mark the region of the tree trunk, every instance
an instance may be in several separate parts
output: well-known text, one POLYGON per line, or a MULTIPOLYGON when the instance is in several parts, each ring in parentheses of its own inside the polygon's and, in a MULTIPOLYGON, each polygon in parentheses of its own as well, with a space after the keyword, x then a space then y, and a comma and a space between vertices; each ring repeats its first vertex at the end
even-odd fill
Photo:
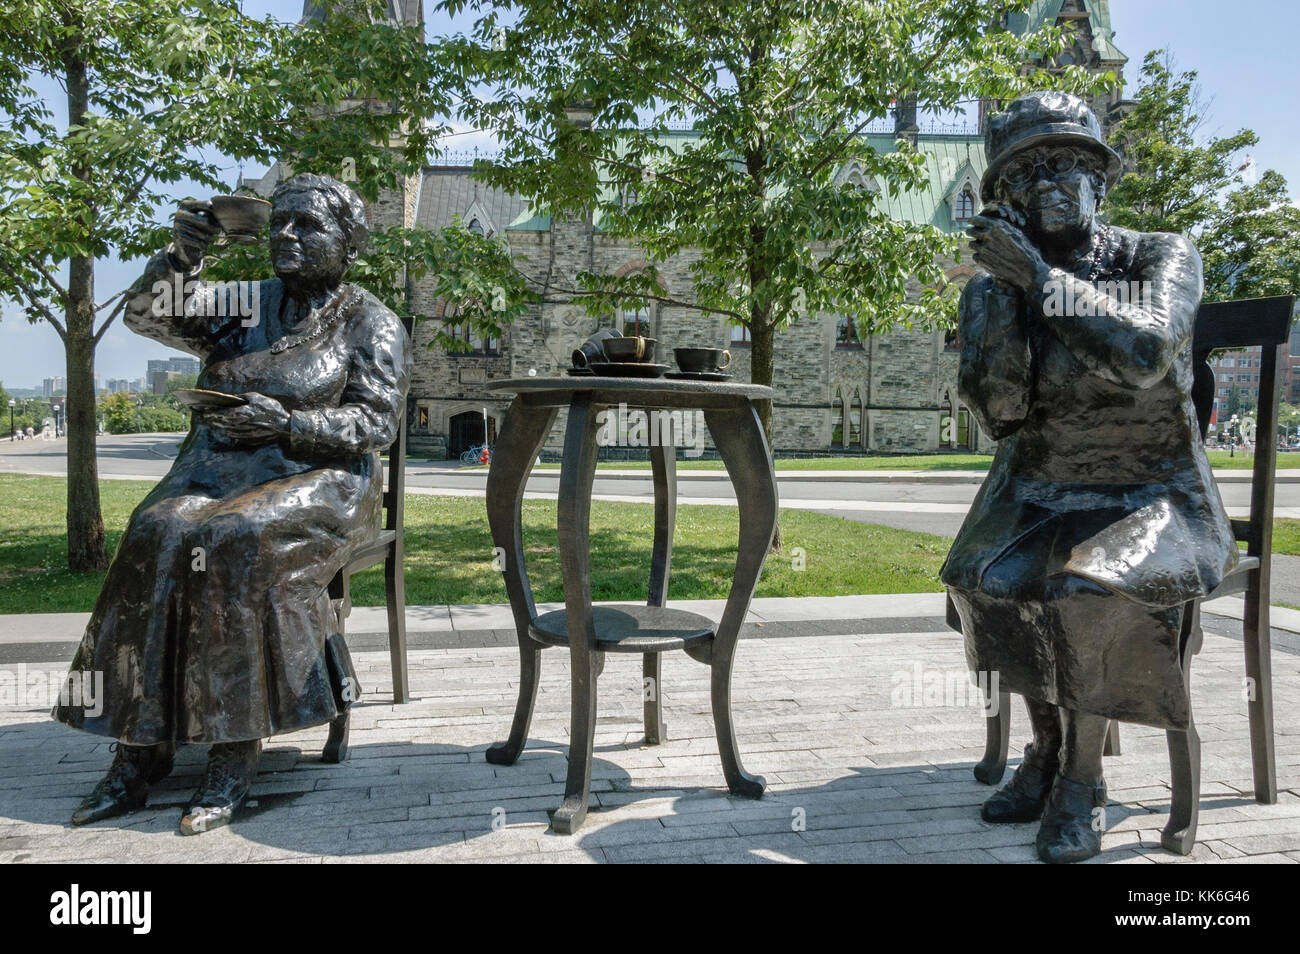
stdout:
MULTIPOLYGON (((96 416, 94 382, 94 346, 90 326, 92 302, 78 302, 74 297, 68 308, 67 338, 65 342, 67 391, 65 410, 65 423, 67 438, 67 505, 68 565, 73 572, 100 572, 108 565, 97 478, 96 443, 96 416), (74 321, 74 310, 85 310, 86 316, 74 321)), ((86 273, 86 284, 90 285, 93 262, 74 260, 72 264, 73 276, 81 269, 86 273)), ((78 286, 74 277, 70 291, 78 286)))
MULTIPOLYGON (((94 380, 94 256, 76 256, 69 260, 68 296, 65 311, 65 346, 67 390, 65 405, 65 429, 67 437, 67 499, 68 567, 74 572, 104 571, 108 563, 98 487, 95 447, 96 429, 94 380)), ((78 38, 69 38, 65 60, 70 128, 84 124, 88 106, 87 62, 77 52, 78 38)), ((76 163, 71 170, 72 175, 84 182, 90 183, 92 172, 85 163, 76 163)), ((92 222, 85 224, 88 235, 92 222)))
MULTIPOLYGON (((771 387, 774 379, 774 344, 775 330, 768 316, 755 314, 751 318, 751 383, 771 387)), ((769 399, 754 401, 770 451, 773 447, 773 402, 769 399)), ((772 539, 770 552, 780 552, 782 545, 779 517, 772 539)))

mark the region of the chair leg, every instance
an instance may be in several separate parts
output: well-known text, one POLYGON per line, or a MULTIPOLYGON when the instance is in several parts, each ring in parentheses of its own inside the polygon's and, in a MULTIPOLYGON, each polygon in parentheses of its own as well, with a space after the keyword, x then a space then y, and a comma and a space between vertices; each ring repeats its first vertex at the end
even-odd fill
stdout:
POLYGON ((508 740, 491 746, 486 750, 485 757, 489 763, 501 765, 513 765, 525 746, 538 691, 540 676, 541 644, 520 645, 520 683, 518 700, 508 740))
POLYGON ((662 713, 662 704, 661 653, 645 653, 643 657, 643 701, 646 745, 659 745, 666 739, 666 730, 662 713))
POLYGON ((390 653, 395 703, 400 704, 410 701, 406 632, 403 545, 399 535, 385 562, 385 582, 390 648, 390 653))
POLYGON ((1167 730, 1167 743, 1170 757, 1172 794, 1169 820, 1161 835, 1162 846, 1168 850, 1181 855, 1188 855, 1194 847, 1199 819, 1200 779, 1200 742, 1191 713, 1190 696, 1190 665, 1203 640, 1203 634, 1199 622, 1199 603, 1190 603, 1184 613, 1180 643, 1184 684, 1188 693, 1189 721, 1186 731, 1167 730))
POLYGON ((347 760, 349 753, 349 712, 345 711, 329 723, 329 733, 327 741, 322 751, 321 761, 330 764, 337 764, 347 760))
POLYGON ((1119 756, 1122 754, 1119 728, 1119 723, 1112 719, 1109 724, 1104 746, 1103 751, 1103 756, 1119 756))
POLYGON ((1010 719, 1010 692, 997 691, 997 710, 986 717, 986 745, 983 758, 974 768, 974 774, 977 780, 986 785, 993 785, 998 783, 1004 775, 1009 749, 1010 719))
POLYGON ((1276 765, 1274 744, 1271 667, 1271 625, 1269 604, 1262 592, 1258 570, 1252 576, 1252 584, 1245 595, 1246 610, 1243 631, 1244 638, 1248 709, 1250 721, 1252 761, 1256 801, 1271 805, 1277 801, 1276 765))
POLYGON ((1170 818, 1161 835, 1162 847, 1181 855, 1188 855, 1194 847, 1198 823, 1199 809, 1200 741, 1194 725, 1190 721, 1187 731, 1166 731, 1170 758, 1172 791, 1170 818))

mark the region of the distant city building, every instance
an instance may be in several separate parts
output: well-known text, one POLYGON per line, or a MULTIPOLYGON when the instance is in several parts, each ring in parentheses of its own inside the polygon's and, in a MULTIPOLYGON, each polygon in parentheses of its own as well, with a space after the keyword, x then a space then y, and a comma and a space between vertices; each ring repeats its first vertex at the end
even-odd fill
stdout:
POLYGON ((147 362, 147 380, 152 381, 152 375, 156 372, 171 372, 183 375, 198 375, 201 366, 197 359, 188 357, 172 357, 165 359, 152 359, 147 362))
MULTIPOLYGON (((1215 376, 1215 396, 1220 412, 1220 421, 1226 411, 1234 389, 1238 391, 1240 403, 1252 412, 1258 407, 1262 361, 1262 349, 1257 346, 1241 350, 1223 353, 1211 359, 1210 364, 1215 376)), ((1300 326, 1292 326, 1289 342, 1289 346, 1279 369, 1281 381, 1281 402, 1300 405, 1300 326)))
POLYGON ((61 375, 43 379, 42 392, 43 397, 51 397, 60 392, 66 392, 66 378, 61 375))
POLYGON ((154 370, 149 373, 149 389, 153 394, 160 395, 165 395, 168 391, 169 382, 182 377, 182 372, 167 370, 154 370))

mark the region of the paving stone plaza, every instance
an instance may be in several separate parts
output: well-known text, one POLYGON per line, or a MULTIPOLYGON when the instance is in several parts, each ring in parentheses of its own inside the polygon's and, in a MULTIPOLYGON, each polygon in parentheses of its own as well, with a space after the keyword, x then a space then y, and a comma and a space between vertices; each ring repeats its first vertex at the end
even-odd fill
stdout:
MULTIPOLYGON (((984 714, 967 679, 960 636, 944 626, 941 594, 815 600, 756 600, 739 648, 733 706, 745 766, 768 780, 768 794, 756 802, 727 795, 709 710, 708 670, 679 653, 665 655, 663 680, 668 742, 647 748, 641 723, 641 674, 637 657, 611 656, 601 680, 591 812, 582 830, 569 838, 549 832, 547 815, 563 796, 569 711, 568 653, 543 653, 542 685, 528 748, 512 768, 489 765, 483 751, 507 732, 517 690, 518 656, 505 607, 410 608, 412 703, 394 707, 379 612, 357 609, 350 640, 366 695, 354 711, 351 760, 337 766, 319 763, 325 728, 276 737, 267 744, 250 811, 237 824, 191 839, 176 835, 176 818, 203 770, 204 747, 185 748, 174 775, 152 792, 145 809, 82 829, 68 827, 67 816, 110 763, 109 741, 56 725, 40 707, 0 711, 0 862, 497 862, 758 862, 1033 863, 1035 824, 992 826, 979 820, 979 806, 992 791, 971 776, 984 744, 984 714), (946 699, 935 698, 935 678, 948 687, 946 699)), ((1105 760, 1110 793, 1103 852, 1089 864, 1300 862, 1300 740, 1295 729, 1300 697, 1300 637, 1279 627, 1273 634, 1279 801, 1270 807, 1253 801, 1239 619, 1207 614, 1205 646, 1193 666, 1193 700, 1203 747, 1200 831, 1192 856, 1183 859, 1159 847, 1171 795, 1164 732, 1135 725, 1122 726, 1122 755, 1105 760)), ((77 618, 71 614, 21 626, 10 616, 0 624, 8 670, 21 659, 29 671, 64 671, 71 643, 44 640, 76 633, 77 618)), ((1023 706, 1016 700, 1012 720, 1012 768, 1028 732, 1023 706)), ((681 605, 707 613, 719 607, 703 602, 681 605)), ((1231 600, 1220 600, 1216 610, 1240 613, 1231 600)), ((1274 622, 1299 628, 1288 611, 1274 622)))

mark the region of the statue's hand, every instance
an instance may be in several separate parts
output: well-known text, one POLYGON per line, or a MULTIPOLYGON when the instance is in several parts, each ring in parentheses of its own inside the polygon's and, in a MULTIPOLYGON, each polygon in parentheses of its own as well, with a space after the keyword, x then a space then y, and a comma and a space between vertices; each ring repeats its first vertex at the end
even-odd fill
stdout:
POLYGON ((240 406, 202 411, 205 422, 232 437, 240 440, 255 441, 288 437, 290 430, 290 414, 278 401, 255 392, 241 394, 249 403, 240 406))
POLYGON ((199 264, 211 243, 222 233, 211 209, 211 204, 208 200, 183 199, 174 215, 173 234, 173 253, 179 264, 192 269, 199 264))
POLYGON ((1028 292, 1044 264, 1041 253, 1021 228, 999 215, 991 214, 986 210, 972 219, 969 233, 971 237, 970 246, 974 260, 996 278, 1023 292, 1028 292))

